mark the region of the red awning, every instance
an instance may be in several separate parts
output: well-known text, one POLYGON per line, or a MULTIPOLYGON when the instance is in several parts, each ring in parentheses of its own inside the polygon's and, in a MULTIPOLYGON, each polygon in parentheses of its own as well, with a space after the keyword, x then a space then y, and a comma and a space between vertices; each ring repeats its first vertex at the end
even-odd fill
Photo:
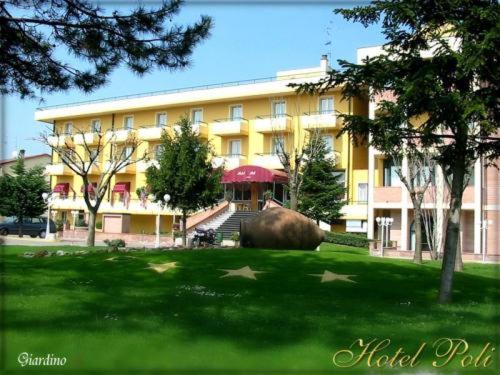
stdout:
POLYGON ((115 184, 112 191, 115 192, 122 193, 126 192, 130 192, 130 182, 120 182, 115 184))
POLYGON ((285 172, 264 168, 259 166, 246 165, 231 170, 224 173, 222 180, 222 183, 230 183, 253 182, 272 182, 285 183, 289 180, 285 172))
MULTIPOLYGON (((89 183, 87 186, 87 192, 95 192, 95 191, 97 188, 97 183, 89 183)), ((84 184, 83 186, 82 184, 80 192, 81 191, 83 194, 84 190, 84 184)))
POLYGON ((69 183, 59 183, 57 184, 56 184, 53 190, 54 193, 68 193, 69 191, 69 183))

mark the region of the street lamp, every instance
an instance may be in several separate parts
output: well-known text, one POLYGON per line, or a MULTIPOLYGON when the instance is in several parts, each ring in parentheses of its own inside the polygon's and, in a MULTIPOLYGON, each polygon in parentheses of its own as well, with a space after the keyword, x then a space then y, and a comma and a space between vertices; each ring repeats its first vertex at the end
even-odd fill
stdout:
POLYGON ((488 228, 493 222, 494 221, 487 219, 481 220, 480 227, 482 231, 482 262, 486 262, 487 239, 487 232, 488 228))
POLYGON ((381 235, 381 249, 382 257, 384 254, 384 243, 388 244, 387 243, 389 239, 389 233, 390 229, 389 228, 393 223, 394 219, 390 217, 377 217, 376 220, 377 224, 379 227, 381 235))
POLYGON ((169 194, 166 194, 163 196, 163 200, 159 199, 157 200, 155 195, 151 193, 150 197, 151 201, 156 201, 158 208, 156 220, 156 230, 155 247, 158 248, 160 247, 160 216, 162 208, 162 204, 165 203, 165 205, 167 205, 171 198, 169 194))
POLYGON ((55 238, 50 232, 50 206, 52 202, 52 195, 48 193, 44 192, 43 194, 42 192, 42 199, 46 202, 47 206, 47 219, 46 230, 45 239, 47 240, 51 240, 55 238))

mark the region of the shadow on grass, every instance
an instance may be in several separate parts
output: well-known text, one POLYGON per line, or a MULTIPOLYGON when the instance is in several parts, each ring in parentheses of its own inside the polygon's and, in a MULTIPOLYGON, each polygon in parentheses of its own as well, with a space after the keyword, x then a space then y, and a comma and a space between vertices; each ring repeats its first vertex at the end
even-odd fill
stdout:
POLYGON ((248 350, 257 352, 269 349, 312 342, 333 350, 348 346, 357 338, 393 338, 399 346, 415 350, 422 341, 432 342, 441 337, 465 337, 471 346, 476 348, 493 339, 491 327, 496 317, 494 307, 500 296, 497 279, 477 273, 456 274, 454 304, 446 306, 436 304, 439 269, 434 263, 415 265, 409 262, 367 257, 367 251, 345 247, 332 252, 328 246, 326 251, 317 252, 255 250, 216 250, 133 253, 136 258, 113 262, 105 259, 115 255, 95 254, 82 257, 59 257, 28 259, 8 255, 5 267, 7 329, 43 336, 57 331, 96 332, 113 332, 118 329, 127 332, 157 333, 168 327, 180 332, 176 340, 188 342, 201 337, 229 341, 248 350), (220 269, 236 269, 247 265, 265 273, 257 274, 257 280, 238 278, 219 278, 224 274, 220 269), (310 274, 320 274, 325 270, 352 276, 353 283, 339 281, 320 284, 320 278, 310 274), (159 275, 147 267, 149 263, 158 263, 177 261, 180 267, 159 275), (38 297, 53 302, 51 313, 37 312, 38 297))

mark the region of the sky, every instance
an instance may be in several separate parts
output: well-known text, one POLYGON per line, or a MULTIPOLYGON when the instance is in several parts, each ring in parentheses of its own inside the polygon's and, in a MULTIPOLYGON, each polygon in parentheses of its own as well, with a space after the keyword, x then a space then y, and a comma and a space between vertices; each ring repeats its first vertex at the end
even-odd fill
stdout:
MULTIPOLYGON (((333 14, 334 7, 360 4, 356 1, 301 2, 295 1, 265 3, 210 1, 199 0, 185 3, 181 13, 172 20, 176 24, 192 23, 202 14, 212 16, 214 24, 210 37, 197 46, 191 58, 193 64, 185 70, 175 72, 158 70, 141 77, 135 75, 123 67, 114 71, 105 86, 89 94, 85 94, 76 90, 43 96, 43 101, 23 99, 10 95, 3 98, 3 127, 0 136, 0 159, 10 158, 16 150, 25 149, 28 156, 50 151, 36 139, 40 133, 47 130, 47 124, 34 121, 34 113, 38 107, 178 88, 275 76, 277 71, 318 66, 322 54, 327 54, 334 68, 338 58, 355 62, 357 48, 381 44, 384 40, 378 25, 367 29, 360 25, 347 22, 340 16, 333 14)), ((109 2, 101 6, 107 9, 111 7, 124 11, 133 7, 109 2)))

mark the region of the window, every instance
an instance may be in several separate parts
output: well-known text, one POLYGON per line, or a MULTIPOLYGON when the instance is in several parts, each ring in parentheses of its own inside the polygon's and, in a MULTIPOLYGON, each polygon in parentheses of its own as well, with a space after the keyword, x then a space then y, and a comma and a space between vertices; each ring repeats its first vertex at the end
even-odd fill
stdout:
POLYGON ((125 116, 123 122, 123 128, 128 130, 133 129, 134 121, 134 120, 133 116, 125 116))
POLYGON ((271 154, 276 155, 283 153, 283 152, 285 145, 284 137, 282 136, 276 136, 278 137, 273 137, 271 140, 271 154))
POLYGON ((167 114, 165 113, 160 113, 156 114, 156 126, 158 127, 162 127, 167 125, 167 114))
POLYGON ((368 200, 368 184, 366 183, 358 183, 358 202, 367 202, 368 200))
POLYGON ((286 102, 284 101, 276 101, 272 103, 272 117, 282 117, 286 115, 286 102))
POLYGON ((101 132, 101 124, 100 120, 96 119, 91 121, 91 130, 93 133, 97 133, 101 132))
POLYGON ((333 172, 333 176, 337 178, 338 183, 344 186, 345 186, 345 171, 341 170, 343 171, 338 170, 340 171, 335 171, 333 172))
POLYGON ((64 134, 67 135, 71 135, 72 133, 72 128, 73 124, 70 122, 64 124, 64 134))
POLYGON ((155 145, 154 148, 154 156, 156 160, 159 160, 163 151, 163 145, 155 145))
POLYGON ((319 105, 319 113, 322 114, 329 114, 333 113, 333 99, 332 97, 328 97, 326 98, 320 98, 319 105))
POLYGON ((128 146, 124 148, 123 149, 121 155, 122 160, 128 160, 132 155, 133 151, 133 147, 132 146, 128 146))
POLYGON ((242 107, 241 105, 235 105, 230 107, 230 120, 241 120, 243 116, 242 107))
POLYGON ((202 109, 193 109, 191 113, 191 120, 193 124, 197 124, 202 122, 203 120, 203 113, 202 109))
POLYGON ((398 176, 396 167, 392 161, 393 160, 385 159, 384 162, 384 180, 383 182, 385 187, 387 187, 394 186, 392 187, 400 186, 400 181, 399 176, 398 176))
POLYGON ((241 155, 241 140, 230 140, 229 143, 229 155, 233 156, 240 155, 241 155))
POLYGON ((327 153, 332 153, 334 150, 333 136, 331 135, 324 135, 322 138, 325 144, 325 148, 327 153))

